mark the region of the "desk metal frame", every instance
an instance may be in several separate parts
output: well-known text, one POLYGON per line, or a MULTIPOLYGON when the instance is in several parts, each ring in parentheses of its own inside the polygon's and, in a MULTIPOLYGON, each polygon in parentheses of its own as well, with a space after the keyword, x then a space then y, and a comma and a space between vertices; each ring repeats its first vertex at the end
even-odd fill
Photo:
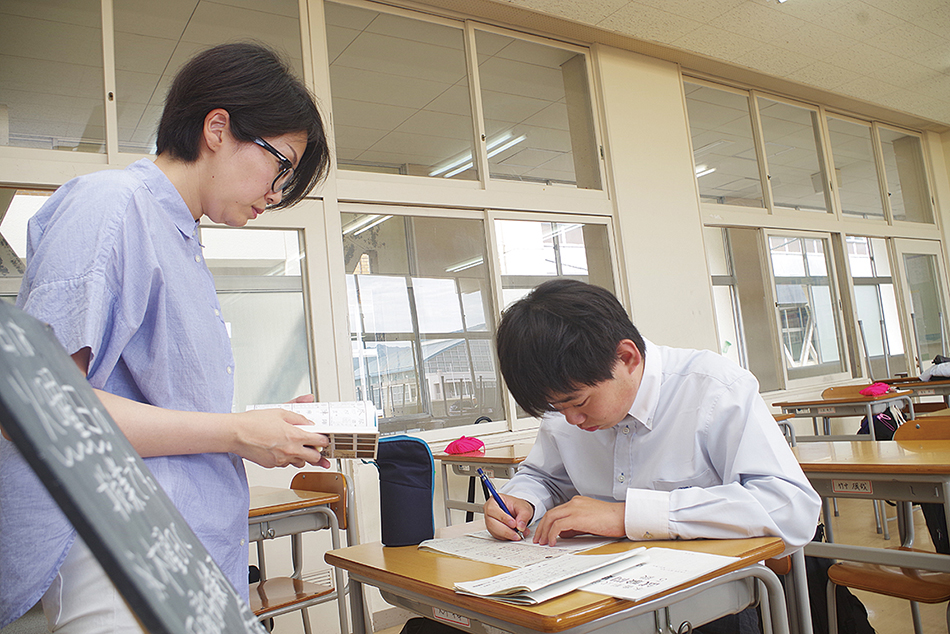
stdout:
MULTIPOLYGON (((292 578, 300 579, 302 574, 302 533, 329 529, 333 549, 340 549, 340 534, 338 518, 328 505, 340 498, 326 502, 320 502, 312 506, 274 513, 265 513, 249 518, 249 543, 290 536, 293 568, 292 578)), ((342 633, 349 632, 345 597, 349 590, 341 569, 334 567, 335 592, 342 633)), ((347 544, 352 545, 358 543, 353 522, 347 522, 347 544)), ((265 574, 264 550, 259 547, 258 552, 262 578, 265 574)), ((353 508, 353 498, 352 487, 348 485, 347 509, 353 508)), ((274 614, 274 616, 299 610, 298 606, 289 606, 285 611, 274 614)))
POLYGON ((888 473, 866 470, 828 471, 815 472, 806 470, 805 475, 823 499, 823 516, 828 540, 833 541, 831 526, 831 511, 829 499, 834 497, 879 500, 901 501, 907 503, 898 506, 898 523, 902 545, 909 546, 912 539, 912 518, 909 513, 910 505, 915 502, 942 503, 950 526, 950 472, 943 474, 888 473), (834 488, 834 481, 845 482, 868 482, 872 493, 858 491, 845 491, 840 487, 834 488))
POLYGON ((523 452, 525 456, 519 454, 507 457, 497 456, 492 456, 493 449, 488 449, 482 452, 472 452, 464 454, 457 454, 437 453, 433 457, 441 463, 441 469, 443 489, 443 498, 446 526, 453 526, 451 513, 452 509, 475 513, 482 513, 484 508, 481 504, 465 501, 461 501, 450 497, 449 486, 448 467, 457 475, 477 478, 477 469, 482 468, 490 478, 511 479, 516 472, 520 463, 527 454, 527 450, 523 452))
POLYGON ((950 379, 936 379, 929 381, 920 380, 918 376, 913 378, 901 378, 887 379, 882 381, 900 390, 909 390, 913 392, 913 396, 918 398, 924 396, 940 396, 944 402, 945 406, 950 407, 950 379))
MULTIPOLYGON (((899 394, 883 395, 879 397, 863 397, 859 399, 835 399, 804 401, 795 401, 775 403, 773 405, 781 408, 783 413, 799 418, 812 418, 815 436, 797 436, 797 442, 810 442, 827 440, 826 435, 830 434, 829 419, 854 416, 866 416, 869 422, 872 421, 874 410, 882 411, 884 407, 903 402, 908 404, 911 419, 915 418, 913 399, 910 390, 899 394), (823 420, 821 432, 819 432, 818 418, 823 420)), ((834 436, 835 439, 847 438, 851 440, 876 440, 873 424, 869 424, 870 435, 834 436)))

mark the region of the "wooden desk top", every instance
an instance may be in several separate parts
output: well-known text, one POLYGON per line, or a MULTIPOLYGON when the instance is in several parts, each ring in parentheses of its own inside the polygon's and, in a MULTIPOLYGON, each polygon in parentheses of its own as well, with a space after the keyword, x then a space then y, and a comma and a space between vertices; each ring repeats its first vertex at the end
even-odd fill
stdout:
POLYGON ((950 385, 950 377, 939 378, 926 381, 921 380, 920 377, 896 377, 881 380, 880 382, 896 386, 902 389, 908 389, 912 390, 919 389, 923 389, 929 386, 945 386, 950 385))
POLYGON ((772 405, 776 407, 790 407, 831 406, 849 404, 862 404, 870 402, 885 401, 902 397, 909 397, 914 393, 910 390, 898 390, 893 392, 889 392, 878 396, 856 396, 844 397, 820 398, 816 400, 798 401, 790 401, 773 403, 772 405))
POLYGON ((443 451, 433 453, 433 459, 451 462, 506 464, 518 464, 524 460, 533 446, 533 443, 516 443, 508 445, 504 445, 461 454, 450 454, 443 451))
POLYGON ((272 514, 331 504, 340 500, 340 496, 335 493, 327 493, 276 487, 258 486, 251 486, 250 491, 250 505, 249 518, 254 518, 272 514))
POLYGON ((950 441, 942 440, 925 441, 861 441, 813 442, 801 443, 791 448, 805 473, 836 472, 907 474, 950 475, 950 441))
MULTIPOLYGON (((628 601, 581 591, 575 591, 535 606, 518 606, 454 593, 455 582, 474 580, 507 572, 510 568, 420 550, 414 546, 386 548, 378 542, 330 551, 325 555, 326 562, 367 579, 370 585, 395 586, 427 597, 541 632, 554 633, 587 623, 635 605, 628 601)), ((696 583, 780 554, 785 549, 782 540, 773 536, 747 539, 638 542, 623 541, 601 547, 593 552, 616 552, 640 546, 691 550, 742 558, 719 571, 700 577, 696 583)), ((649 598, 657 598, 693 584, 688 583, 649 598)))
POLYGON ((773 414, 774 419, 778 422, 782 422, 794 418, 794 414, 786 413, 779 414, 773 414))

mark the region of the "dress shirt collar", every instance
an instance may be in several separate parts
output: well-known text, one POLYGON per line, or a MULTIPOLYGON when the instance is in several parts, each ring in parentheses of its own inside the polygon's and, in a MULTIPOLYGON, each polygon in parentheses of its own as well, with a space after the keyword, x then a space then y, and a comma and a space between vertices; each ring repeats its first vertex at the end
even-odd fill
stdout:
POLYGON ((646 350, 643 373, 636 397, 629 411, 629 417, 650 431, 658 404, 662 379, 662 361, 659 347, 644 339, 646 350))
POLYGON ((168 213, 171 219, 185 238, 194 238, 197 223, 179 192, 165 174, 150 159, 140 159, 127 168, 138 176, 159 203, 160 207, 168 213))

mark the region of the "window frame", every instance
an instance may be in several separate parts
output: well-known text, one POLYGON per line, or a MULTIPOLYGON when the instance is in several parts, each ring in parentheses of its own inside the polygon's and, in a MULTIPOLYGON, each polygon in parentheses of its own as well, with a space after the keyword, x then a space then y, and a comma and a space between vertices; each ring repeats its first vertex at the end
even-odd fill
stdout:
POLYGON ((847 341, 844 315, 842 310, 841 291, 837 272, 839 267, 835 254, 833 234, 825 232, 800 231, 780 229, 767 229, 762 232, 767 267, 773 303, 775 307, 774 321, 778 334, 776 353, 781 356, 783 342, 778 299, 775 295, 776 289, 776 278, 769 245, 771 237, 788 237, 823 240, 826 246, 825 253, 826 264, 829 268, 826 275, 832 295, 831 302, 835 323, 839 352, 841 356, 840 363, 842 370, 801 377, 790 377, 787 365, 783 360, 780 364, 785 389, 809 388, 824 385, 831 381, 845 380, 849 378, 852 354, 847 341))
MULTIPOLYGON (((498 240, 495 224, 496 220, 595 224, 605 227, 610 259, 610 271, 614 281, 614 293, 618 299, 627 309, 628 313, 633 314, 624 299, 623 287, 613 219, 607 216, 587 216, 564 214, 553 214, 525 211, 503 210, 494 209, 486 212, 489 230, 489 248, 491 256, 492 279, 495 308, 499 316, 504 306, 502 277, 498 261, 498 240)), ((503 394, 507 400, 508 416, 511 423, 510 431, 520 431, 537 429, 541 420, 530 417, 519 417, 517 404, 505 385, 503 394)))

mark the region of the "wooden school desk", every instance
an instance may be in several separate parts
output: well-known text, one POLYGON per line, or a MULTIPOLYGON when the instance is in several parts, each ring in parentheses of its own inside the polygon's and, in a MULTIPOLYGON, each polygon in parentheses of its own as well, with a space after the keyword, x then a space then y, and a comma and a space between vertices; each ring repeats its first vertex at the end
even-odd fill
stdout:
POLYGON ((832 542, 830 514, 828 498, 841 497, 902 501, 907 503, 898 506, 902 541, 912 534, 909 512, 911 502, 927 502, 942 503, 950 521, 950 441, 883 441, 870 442, 850 441, 802 443, 792 449, 811 484, 824 499, 824 516, 826 533, 832 542))
MULTIPOLYGON (((293 572, 291 576, 299 579, 302 572, 302 532, 330 529, 332 548, 340 548, 339 526, 337 517, 331 509, 331 505, 340 501, 338 494, 253 485, 250 489, 249 542, 256 542, 291 535, 293 572)), ((342 570, 335 568, 335 590, 342 632, 348 632, 345 597, 346 587, 342 570)), ((266 575, 262 547, 259 543, 258 555, 262 578, 266 575)))
MULTIPOLYGON (((783 591, 775 574, 757 562, 781 554, 785 544, 778 538, 766 537, 749 539, 652 542, 620 542, 603 547, 595 552, 608 552, 645 545, 691 550, 740 557, 738 561, 699 579, 642 601, 633 602, 581 591, 575 591, 534 606, 515 606, 487 599, 456 594, 453 589, 454 582, 478 579, 502 573, 510 568, 420 550, 414 546, 390 548, 375 542, 328 552, 325 557, 328 563, 348 571, 351 584, 350 596, 354 620, 354 634, 366 634, 365 622, 355 623, 362 614, 361 584, 377 587, 387 602, 475 634, 588 634, 592 632, 634 634, 662 631, 675 631, 687 619, 696 626, 750 605, 755 599, 754 579, 760 579, 767 589, 770 616, 774 634, 788 633, 788 622, 783 591)), ((449 531, 457 534, 473 531, 484 524, 480 523, 453 526, 449 531)))
MULTIPOLYGON (((911 398, 913 394, 910 390, 902 390, 872 397, 860 396, 836 397, 825 399, 779 402, 772 405, 776 407, 780 407, 783 413, 812 419, 815 436, 797 436, 797 442, 816 441, 825 440, 819 434, 829 435, 828 419, 835 417, 866 416, 870 422, 873 410, 881 411, 884 407, 906 403, 909 409, 911 419, 914 418, 914 407, 911 398), (823 419, 823 424, 819 432, 818 419, 823 419)), ((860 439, 855 434, 836 438, 831 436, 827 439, 854 440, 860 439)), ((874 425, 870 425, 870 434, 863 439, 874 440, 874 425)))
MULTIPOLYGON (((515 473, 519 464, 526 458, 533 444, 529 443, 517 443, 460 454, 451 454, 443 452, 434 453, 433 458, 441 463, 444 508, 447 527, 452 525, 451 509, 480 513, 484 510, 481 504, 452 499, 450 495, 448 472, 449 465, 455 474, 477 478, 477 469, 481 467, 489 478, 510 479, 515 473)), ((476 489, 480 488, 480 483, 476 483, 476 489)))
POLYGON ((909 390, 913 392, 914 397, 933 396, 939 396, 943 398, 944 407, 950 407, 950 378, 939 378, 928 381, 923 381, 918 377, 900 377, 885 379, 880 381, 892 385, 901 390, 909 390))

